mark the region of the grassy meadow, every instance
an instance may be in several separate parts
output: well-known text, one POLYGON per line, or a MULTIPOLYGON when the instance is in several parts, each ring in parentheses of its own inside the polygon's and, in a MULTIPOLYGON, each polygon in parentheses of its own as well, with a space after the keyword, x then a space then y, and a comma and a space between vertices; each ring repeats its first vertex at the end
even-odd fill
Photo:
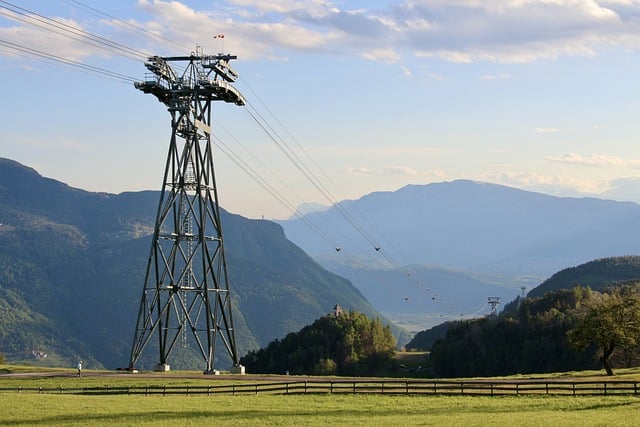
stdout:
MULTIPOLYGON (((121 426, 196 426, 214 423, 225 426, 251 426, 268 425, 289 426, 342 425, 355 426, 387 426, 452 425, 461 426, 512 425, 612 426, 636 425, 640 407, 640 397, 628 396, 499 396, 434 396, 325 394, 313 395, 173 395, 169 396, 155 395, 102 395, 40 394, 29 392, 4 391, 0 395, 0 425, 23 426, 75 426, 98 425, 121 426)), ((90 372, 81 378, 74 378, 72 370, 45 371, 53 377, 11 377, 1 374, 20 372, 17 367, 0 366, 0 388, 64 387, 69 388, 128 385, 164 385, 207 384, 211 382, 232 381, 221 376, 215 379, 200 378, 190 379, 167 374, 161 378, 136 378, 124 376, 92 376, 90 372)), ((640 374, 635 370, 621 373, 616 378, 637 379, 640 374)))

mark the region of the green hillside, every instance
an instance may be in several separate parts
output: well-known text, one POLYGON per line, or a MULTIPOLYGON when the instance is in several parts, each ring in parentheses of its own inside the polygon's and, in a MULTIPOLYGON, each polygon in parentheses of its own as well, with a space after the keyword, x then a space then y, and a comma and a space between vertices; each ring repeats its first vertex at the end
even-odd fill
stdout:
POLYGON ((575 286, 589 287, 593 290, 602 291, 613 283, 636 280, 640 280, 640 256, 621 256, 619 257, 611 257, 594 260, 578 266, 564 269, 554 274, 537 287, 531 290, 528 295, 532 297, 539 297, 550 291, 556 291, 562 289, 569 289, 575 286))
MULTIPOLYGON (((151 239, 150 235, 159 196, 158 192, 123 193, 118 195, 87 192, 41 176, 34 170, 7 159, 0 159, 0 293, 2 303, 0 313, 0 351, 11 357, 37 352, 54 354, 70 365, 77 357, 86 360, 88 368, 104 366, 110 368, 127 366, 151 239)), ((329 313, 335 304, 376 317, 381 316, 348 281, 324 270, 301 250, 286 239, 280 226, 268 221, 248 219, 222 211, 222 216, 234 309, 234 319, 240 355, 260 347, 329 313)), ((193 367, 194 357, 188 349, 177 355, 172 367, 193 367)), ((149 365, 155 362, 152 355, 145 358, 149 365)), ((225 367, 223 358, 217 362, 225 367)))

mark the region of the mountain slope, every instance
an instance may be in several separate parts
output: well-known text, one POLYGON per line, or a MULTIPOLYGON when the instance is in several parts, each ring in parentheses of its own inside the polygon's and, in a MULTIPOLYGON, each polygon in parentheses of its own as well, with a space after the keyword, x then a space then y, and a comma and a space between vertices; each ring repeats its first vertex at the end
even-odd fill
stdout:
MULTIPOLYGON (((118 195, 87 192, 41 176, 34 170, 7 159, 0 159, 0 294, 8 296, 3 300, 7 310, 0 311, 0 351, 24 349, 54 351, 70 361, 81 356, 91 366, 121 367, 127 365, 151 239, 150 235, 159 197, 159 192, 122 193, 118 195)), ((354 309, 375 317, 380 315, 348 281, 324 270, 298 247, 287 241, 280 226, 264 220, 251 220, 222 211, 222 216, 232 293, 234 297, 234 318, 240 355, 296 330, 329 312, 337 302, 347 309, 354 309)))
POLYGON ((570 289, 576 286, 589 287, 593 290, 602 292, 609 286, 623 282, 634 281, 640 281, 640 256, 624 256, 622 257, 613 257, 594 260, 577 266, 564 269, 556 273, 528 293, 529 297, 542 297, 545 293, 565 289, 570 289))
MULTIPOLYGON (((547 276, 569 265, 575 265, 595 258, 640 253, 640 242, 629 231, 640 227, 640 205, 629 202, 618 202, 587 198, 560 198, 487 183, 459 180, 451 182, 423 185, 409 185, 393 192, 375 192, 353 201, 343 201, 340 208, 334 207, 325 212, 308 214, 305 218, 318 226, 346 252, 360 254, 364 253, 379 261, 382 257, 373 251, 372 245, 343 215, 344 210, 349 212, 363 224, 372 224, 369 234, 382 249, 405 265, 434 265, 469 271, 524 275, 547 276), (377 230, 385 238, 378 238, 377 230)), ((311 232, 302 219, 281 221, 288 238, 316 259, 338 258, 344 254, 327 245, 326 240, 311 232)))

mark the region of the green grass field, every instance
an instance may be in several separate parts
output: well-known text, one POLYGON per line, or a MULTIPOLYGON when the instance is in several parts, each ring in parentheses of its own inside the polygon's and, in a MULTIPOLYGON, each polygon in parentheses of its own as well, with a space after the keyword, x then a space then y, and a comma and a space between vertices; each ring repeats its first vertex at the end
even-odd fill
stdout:
MULTIPOLYGON (((211 424, 226 426, 257 426, 261 425, 300 426, 330 425, 341 426, 415 426, 419 425, 498 426, 531 425, 594 426, 636 425, 640 407, 640 398, 632 396, 510 396, 506 397, 464 396, 433 396, 324 394, 287 396, 283 395, 181 395, 175 396, 149 395, 106 395, 102 396, 58 394, 21 393, 10 391, 0 393, 0 425, 23 426, 74 426, 97 425, 120 426, 197 426, 211 424)), ((131 385, 133 381, 142 381, 149 385, 170 385, 201 384, 213 381, 231 381, 223 378, 211 379, 202 378, 184 379, 168 373, 165 378, 138 379, 123 377, 90 376, 74 379, 72 370, 58 370, 56 377, 21 378, 0 376, 0 388, 60 387, 71 388, 83 387, 131 385)), ((13 373, 29 369, 0 366, 0 373, 13 373)), ((638 378, 638 370, 622 372, 617 378, 638 378)))

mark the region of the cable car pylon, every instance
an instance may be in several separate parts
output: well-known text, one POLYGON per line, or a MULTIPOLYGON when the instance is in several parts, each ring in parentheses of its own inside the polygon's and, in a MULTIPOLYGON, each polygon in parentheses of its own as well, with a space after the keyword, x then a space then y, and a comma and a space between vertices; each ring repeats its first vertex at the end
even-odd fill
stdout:
POLYGON ((144 351, 153 348, 159 353, 156 371, 170 371, 169 357, 177 346, 190 346, 203 357, 205 364, 204 373, 218 373, 214 366, 216 352, 221 343, 231 359, 233 373, 244 373, 244 367, 239 364, 233 321, 231 300, 211 142, 211 101, 222 101, 240 106, 245 105, 245 99, 232 85, 238 76, 228 63, 237 56, 221 54, 204 56, 200 48, 188 56, 163 57, 155 56, 148 58, 144 65, 150 72, 143 82, 136 82, 135 87, 145 93, 152 94, 166 106, 171 116, 171 136, 151 247, 128 369, 134 371, 144 351), (181 75, 177 74, 171 65, 175 62, 180 63, 181 75))

